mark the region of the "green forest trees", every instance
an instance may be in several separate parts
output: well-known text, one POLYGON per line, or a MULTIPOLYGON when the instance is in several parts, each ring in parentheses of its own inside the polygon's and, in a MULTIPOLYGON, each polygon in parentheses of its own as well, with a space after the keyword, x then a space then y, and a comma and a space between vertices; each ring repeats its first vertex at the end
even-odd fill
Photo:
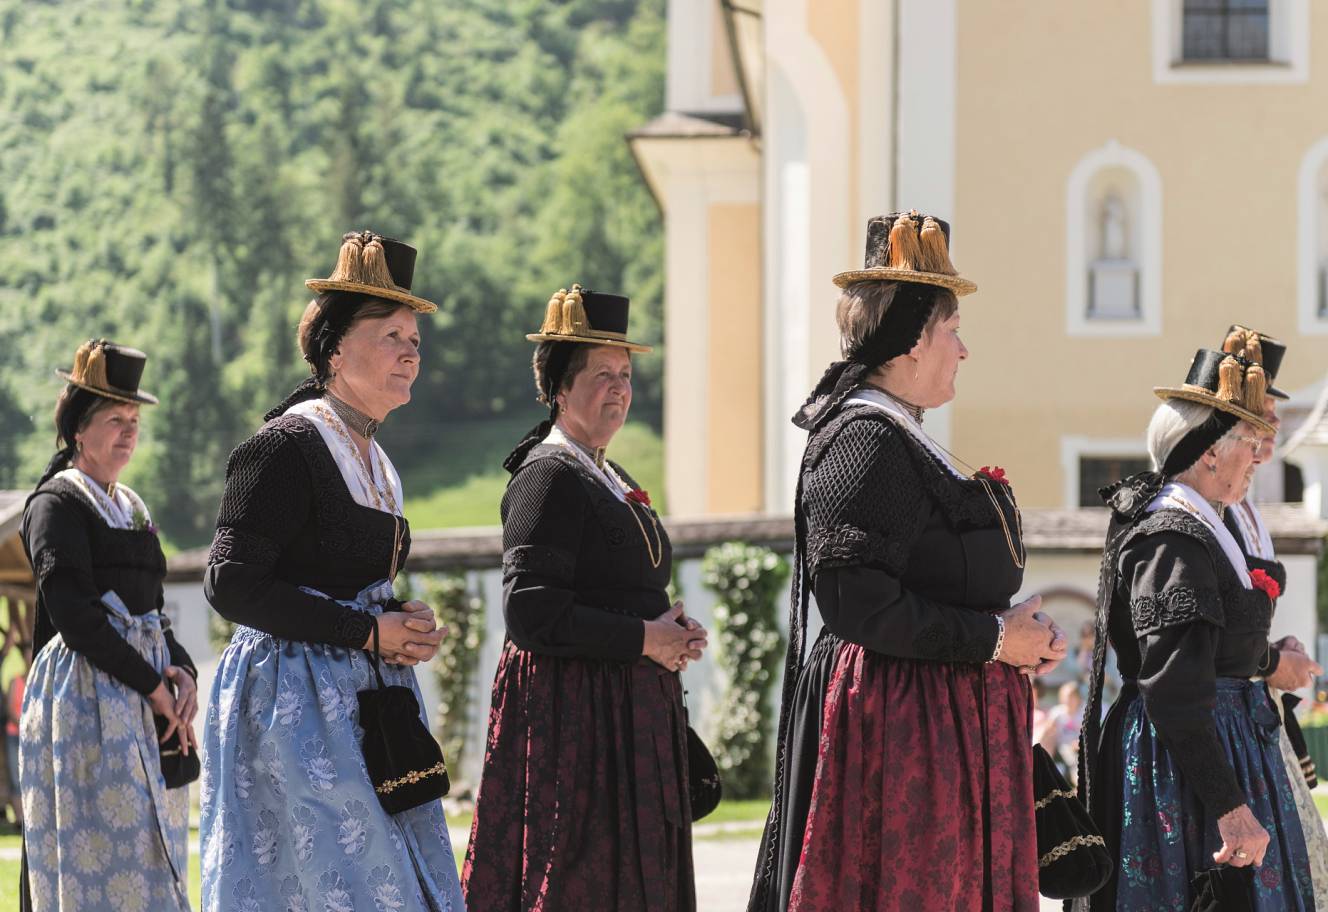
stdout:
MULTIPOLYGON (((664 72, 664 1, 658 0, 68 0, 59 3, 0 1, 0 422, 0 485, 31 485, 52 450, 51 410, 60 385, 51 368, 66 365, 80 340, 98 335, 141 347, 151 355, 143 385, 163 399, 146 417, 144 443, 126 479, 143 494, 170 541, 182 547, 207 542, 227 453, 305 373, 294 342, 295 323, 308 299, 302 280, 331 270, 341 233, 368 226, 419 247, 415 289, 441 306, 439 315, 422 320, 424 364, 412 404, 390 420, 382 435, 400 468, 442 456, 429 445, 439 421, 534 412, 525 333, 537 327, 550 291, 575 281, 632 295, 634 334, 659 341, 662 261, 659 215, 637 175, 622 134, 662 109, 664 72)), ((637 416, 659 411, 659 357, 637 364, 637 416)))

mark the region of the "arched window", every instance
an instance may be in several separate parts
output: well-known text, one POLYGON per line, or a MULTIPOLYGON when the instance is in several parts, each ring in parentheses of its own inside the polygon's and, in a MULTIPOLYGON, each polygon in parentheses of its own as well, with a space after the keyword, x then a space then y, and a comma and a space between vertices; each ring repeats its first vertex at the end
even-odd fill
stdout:
POLYGON ((1067 243, 1066 274, 1067 332, 1073 335, 1126 335, 1155 334, 1161 331, 1161 179, 1152 163, 1142 154, 1113 141, 1081 158, 1067 180, 1066 233, 1067 243))

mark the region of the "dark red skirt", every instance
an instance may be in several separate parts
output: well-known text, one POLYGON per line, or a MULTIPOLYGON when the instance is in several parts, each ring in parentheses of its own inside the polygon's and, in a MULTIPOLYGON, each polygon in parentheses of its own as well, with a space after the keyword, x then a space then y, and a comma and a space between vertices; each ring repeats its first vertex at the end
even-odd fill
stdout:
POLYGON ((908 912, 919 910, 989 910, 993 912, 1035 912, 1038 908, 1036 839, 1032 787, 1030 686, 1026 677, 1007 665, 942 664, 885 657, 851 644, 838 644, 824 702, 815 777, 798 866, 789 903, 790 912, 845 909, 908 912))
POLYGON ((634 665, 534 655, 507 643, 493 687, 486 755, 462 878, 468 908, 487 912, 557 912, 562 909, 596 912, 691 912, 696 908, 686 767, 686 731, 679 677, 644 659, 634 665))

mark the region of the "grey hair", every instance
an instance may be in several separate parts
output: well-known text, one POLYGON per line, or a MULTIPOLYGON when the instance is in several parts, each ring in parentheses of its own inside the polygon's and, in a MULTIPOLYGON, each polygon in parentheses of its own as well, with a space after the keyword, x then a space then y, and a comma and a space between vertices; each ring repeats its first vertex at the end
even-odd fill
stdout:
MULTIPOLYGON (((901 283, 897 282, 864 281, 850 284, 841 291, 836 306, 836 319, 840 332, 841 355, 847 357, 848 353, 862 348, 877 329, 891 306, 901 283)), ((936 286, 933 291, 935 306, 922 332, 928 336, 936 324, 952 316, 958 310, 958 301, 953 291, 936 286)))
MULTIPOLYGON (((1168 399, 1159 404, 1150 420, 1146 434, 1146 444, 1154 470, 1159 471, 1176 446, 1187 434, 1203 424, 1213 413, 1212 407, 1204 404, 1178 399, 1168 399)), ((1235 431, 1242 426, 1239 422, 1221 438, 1214 447, 1222 456, 1234 443, 1235 431)))

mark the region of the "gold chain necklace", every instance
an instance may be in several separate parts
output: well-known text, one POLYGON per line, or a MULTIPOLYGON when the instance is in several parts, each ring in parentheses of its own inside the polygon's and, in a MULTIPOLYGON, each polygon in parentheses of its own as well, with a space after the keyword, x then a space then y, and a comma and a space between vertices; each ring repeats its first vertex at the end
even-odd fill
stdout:
POLYGON ((991 487, 993 482, 946 448, 933 439, 932 442, 956 463, 968 471, 972 480, 976 480, 981 483, 992 505, 1002 529, 1012 561, 1017 569, 1025 569, 1027 552, 1023 542, 1022 515, 1006 484, 998 482, 1004 490, 1004 495, 1015 515, 1019 547, 1016 548, 1008 523, 991 487))

